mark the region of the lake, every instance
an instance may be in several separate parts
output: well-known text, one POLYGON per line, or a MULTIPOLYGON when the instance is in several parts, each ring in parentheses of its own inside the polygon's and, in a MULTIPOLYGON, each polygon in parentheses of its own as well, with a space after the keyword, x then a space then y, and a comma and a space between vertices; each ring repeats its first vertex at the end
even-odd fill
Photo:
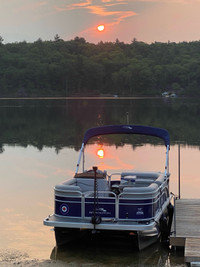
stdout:
MULTIPOLYGON (((82 244, 77 244, 65 250, 56 250, 53 230, 43 225, 43 219, 54 211, 54 185, 74 176, 79 151, 84 133, 88 128, 112 124, 138 124, 159 127, 167 129, 171 135, 170 166, 171 179, 170 184, 170 191, 178 195, 178 146, 180 145, 181 198, 200 198, 200 177, 197 169, 200 155, 200 99, 190 98, 158 98, 98 99, 83 99, 20 99, 0 100, 0 142, 1 198, 0 207, 1 211, 0 246, 0 265, 26 262, 30 267, 35 258, 42 264, 50 264, 55 258, 59 260, 59 264, 74 262, 78 264, 94 264, 115 265, 172 266, 184 266, 183 251, 169 250, 158 243, 140 253, 124 246, 106 246, 101 244, 97 247, 86 247, 82 244)), ((119 168, 119 163, 128 169, 148 167, 156 171, 164 167, 165 150, 161 142, 151 139, 142 139, 138 137, 133 140, 128 138, 118 142, 117 148, 108 142, 105 153, 115 155, 109 163, 109 169, 119 168), (123 160, 118 158, 123 155, 123 160)), ((91 144, 88 149, 89 157, 89 164, 93 165, 95 146, 91 144)), ((108 167, 102 160, 98 163, 101 168, 108 167)))

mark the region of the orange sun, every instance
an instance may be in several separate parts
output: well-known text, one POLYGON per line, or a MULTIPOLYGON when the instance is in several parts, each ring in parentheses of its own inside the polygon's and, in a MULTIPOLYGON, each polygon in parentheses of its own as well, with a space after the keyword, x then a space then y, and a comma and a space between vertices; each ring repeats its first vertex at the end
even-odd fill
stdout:
POLYGON ((99 150, 98 148, 97 154, 99 158, 104 158, 104 151, 101 147, 99 150))
POLYGON ((104 32, 105 26, 104 25, 100 25, 97 27, 98 31, 102 32, 103 30, 104 32))

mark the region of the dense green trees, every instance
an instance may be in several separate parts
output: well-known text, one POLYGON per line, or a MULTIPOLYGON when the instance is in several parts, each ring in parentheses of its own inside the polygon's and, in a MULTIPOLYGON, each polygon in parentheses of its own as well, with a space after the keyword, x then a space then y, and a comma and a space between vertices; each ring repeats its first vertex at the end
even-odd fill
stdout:
POLYGON ((148 44, 134 40, 131 44, 125 44, 117 39, 115 43, 110 42, 94 44, 86 42, 84 38, 77 37, 73 40, 69 41, 63 41, 57 34, 53 41, 43 41, 40 39, 33 43, 24 42, 3 44, 3 39, 1 36, 0 45, 0 97, 11 96, 9 97, 26 96, 83 96, 106 95, 133 96, 138 96, 142 95, 151 96, 160 95, 164 91, 173 91, 180 95, 195 96, 200 94, 200 42, 164 43, 156 43, 148 44))

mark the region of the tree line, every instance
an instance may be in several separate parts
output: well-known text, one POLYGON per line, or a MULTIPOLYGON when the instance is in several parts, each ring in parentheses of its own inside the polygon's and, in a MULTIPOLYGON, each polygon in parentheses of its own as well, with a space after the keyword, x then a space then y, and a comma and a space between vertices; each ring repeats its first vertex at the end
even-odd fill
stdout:
POLYGON ((129 44, 119 41, 118 39, 114 42, 100 42, 97 44, 89 43, 83 38, 77 37, 69 41, 64 41, 57 34, 53 41, 44 41, 40 39, 32 43, 25 42, 3 44, 3 37, 0 38, 0 97, 63 96, 96 96, 103 95, 108 96, 112 95, 125 96, 160 96, 162 92, 167 91, 186 96, 200 96, 200 41, 175 43, 170 42, 166 43, 157 42, 150 44, 138 41, 135 39, 129 44))

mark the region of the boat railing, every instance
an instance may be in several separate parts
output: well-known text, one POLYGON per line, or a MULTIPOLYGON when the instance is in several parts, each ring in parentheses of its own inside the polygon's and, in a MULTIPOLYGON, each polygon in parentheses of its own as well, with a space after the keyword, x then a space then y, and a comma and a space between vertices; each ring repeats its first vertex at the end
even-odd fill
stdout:
MULTIPOLYGON (((114 219, 118 221, 129 221, 131 220, 136 222, 153 220, 162 209, 164 203, 165 203, 168 197, 164 196, 165 192, 160 192, 161 188, 156 185, 157 189, 152 188, 152 192, 144 192, 140 191, 136 192, 133 192, 133 188, 124 188, 125 192, 118 195, 113 192, 109 191, 98 191, 96 195, 97 199, 96 200, 97 214, 103 218, 107 218, 114 219)), ((80 212, 79 216, 83 219, 88 219, 93 215, 94 199, 94 192, 92 191, 85 192, 75 191, 62 190, 56 194, 55 199, 55 203, 61 207, 66 203, 70 208, 75 205, 80 212)), ((75 216, 68 213, 64 214, 60 213, 60 208, 56 208, 58 209, 57 215, 71 217, 75 216)))
MULTIPOLYGON (((155 184, 151 191, 145 193, 140 191, 136 192, 137 191, 132 192, 128 189, 134 189, 126 187, 125 191, 118 195, 113 192, 107 191, 98 191, 97 194, 98 201, 97 202, 97 210, 101 211, 102 210, 113 210, 114 208, 115 212, 109 217, 121 221, 130 221, 130 219, 134 220, 135 222, 144 221, 154 220, 156 217, 158 212, 162 210, 163 205, 167 199, 167 198, 163 196, 164 192, 160 192, 159 186, 155 184), (132 211, 130 210, 135 210, 136 217, 129 217, 126 215, 122 215, 121 212, 125 206, 129 208, 126 209, 132 211), (144 219, 143 217, 144 213, 148 213, 144 219)), ((93 191, 87 192, 83 194, 83 214, 85 214, 85 209, 86 205, 92 205, 94 198, 94 193, 93 191)), ((98 214, 101 215, 103 214, 98 214)), ((89 216, 84 216, 87 217, 89 216)))
MULTIPOLYGON (((115 198, 117 197, 115 193, 110 191, 98 191, 97 193, 97 197, 108 198, 112 197, 111 198, 115 197, 115 198)), ((89 191, 87 192, 86 192, 83 194, 85 198, 89 197, 94 198, 94 191, 89 191)))
POLYGON ((153 220, 157 215, 157 213, 162 211, 162 208, 168 197, 168 182, 163 173, 138 173, 135 172, 131 173, 113 173, 110 177, 110 185, 108 180, 104 178, 97 179, 97 190, 94 195, 94 180, 90 178, 76 178, 71 181, 67 181, 59 185, 55 186, 55 199, 57 214, 70 217, 76 216, 85 219, 87 219, 93 216, 94 204, 97 209, 97 214, 103 218, 125 221, 129 221, 132 220, 137 222, 153 220), (70 212, 66 213, 60 211, 65 203, 69 206, 70 212), (111 180, 112 177, 117 175, 121 177, 118 179, 111 180), (77 211, 76 215, 71 211, 76 209, 77 211))

